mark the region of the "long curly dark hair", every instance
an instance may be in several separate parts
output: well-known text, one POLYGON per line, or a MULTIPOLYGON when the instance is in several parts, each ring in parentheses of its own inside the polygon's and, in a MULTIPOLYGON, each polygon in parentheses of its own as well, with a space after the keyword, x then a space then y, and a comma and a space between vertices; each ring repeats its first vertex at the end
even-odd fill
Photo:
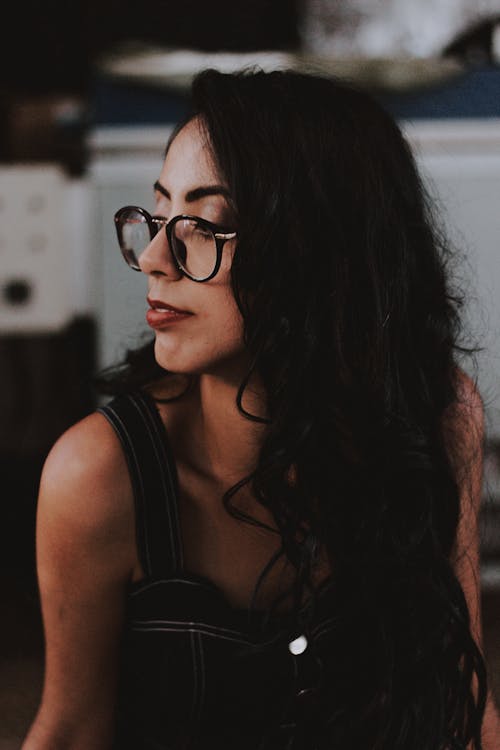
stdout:
MULTIPOLYGON (((367 750, 464 750, 470 741, 479 750, 486 691, 485 663, 471 634, 468 609, 451 561, 460 511, 458 481, 443 433, 443 416, 458 399, 458 360, 477 351, 464 345, 461 312, 465 297, 455 280, 456 256, 439 230, 410 149, 395 121, 373 97, 343 81, 290 71, 225 73, 207 70, 193 80, 191 116, 199 116, 218 167, 229 187, 237 220, 238 241, 231 272, 233 292, 244 321, 244 339, 252 363, 236 395, 239 410, 249 419, 262 419, 243 410, 242 395, 253 373, 258 373, 268 395, 268 428, 256 469, 223 496, 227 511, 243 520, 257 523, 229 502, 244 483, 250 483, 256 499, 270 509, 282 536, 282 550, 297 571, 293 594, 297 613, 305 587, 311 592, 310 618, 317 598, 310 578, 319 544, 326 546, 333 573, 331 609, 334 626, 329 637, 322 688, 304 724, 303 747, 367 750)), ((104 381, 116 391, 166 377, 166 372, 155 363, 152 342, 130 354, 125 366, 104 381)), ((453 450, 460 451, 458 432, 453 450)))

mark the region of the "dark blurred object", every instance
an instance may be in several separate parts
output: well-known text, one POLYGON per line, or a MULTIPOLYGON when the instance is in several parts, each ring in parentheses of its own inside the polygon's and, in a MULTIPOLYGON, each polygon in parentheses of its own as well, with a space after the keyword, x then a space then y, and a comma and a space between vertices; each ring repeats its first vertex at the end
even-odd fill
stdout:
POLYGON ((4 98, 3 104, 4 112, 2 161, 8 163, 26 163, 49 162, 61 165, 68 174, 75 176, 83 174, 86 164, 85 138, 87 126, 87 115, 85 99, 76 95, 45 94, 27 94, 19 93, 4 98))
POLYGON ((9 6, 10 19, 0 46, 0 159, 11 161, 16 158, 53 160, 66 165, 70 174, 79 174, 84 166, 86 156, 80 136, 82 122, 64 123, 54 117, 54 105, 68 97, 75 97, 80 101, 91 100, 94 86, 93 76, 95 61, 122 43, 152 44, 171 48, 186 47, 201 51, 237 51, 267 49, 296 49, 299 43, 297 24, 297 7, 299 0, 255 0, 251 3, 236 3, 231 0, 217 0, 207 3, 202 0, 186 0, 182 3, 165 0, 145 0, 139 4, 131 0, 80 0, 67 4, 52 0, 42 4, 33 0, 9 6))
POLYGON ((500 53, 498 35, 500 31, 500 13, 496 16, 482 21, 465 30, 448 44, 443 51, 443 56, 459 60, 469 67, 483 67, 500 63, 500 53))
POLYGON ((24 458, 46 453, 52 444, 64 430, 94 408, 94 398, 91 380, 95 364, 95 323, 89 318, 78 318, 59 333, 28 335, 1 335, 0 340, 0 456, 12 458, 24 458))
POLYGON ((486 498, 481 511, 481 519, 482 559, 483 563, 493 563, 500 567, 500 503, 498 499, 492 500, 486 498))
POLYGON ((10 21, 4 32, 0 49, 0 88, 34 93, 47 92, 86 92, 91 64, 95 58, 121 42, 134 41, 176 47, 189 47, 201 50, 223 50, 286 49, 298 46, 297 15, 297 0, 253 0, 244 4, 229 0, 186 0, 182 3, 165 0, 148 0, 138 3, 134 0, 80 0, 67 4, 53 0, 43 3, 27 0, 9 7, 10 21))
POLYGON ((59 0, 47 0, 42 3, 30 0, 9 4, 9 21, 3 25, 2 42, 0 46, 0 88, 8 92, 22 92, 32 94, 51 92, 81 92, 85 90, 88 66, 88 31, 84 25, 86 3, 81 0, 65 4, 59 0))
POLYGON ((163 46, 184 47, 205 51, 248 51, 262 49, 294 49, 299 45, 297 0, 253 0, 249 2, 235 2, 231 0, 186 0, 182 3, 162 0, 143 0, 140 6, 133 0, 127 0, 121 3, 87 3, 85 12, 88 30, 94 30, 93 47, 95 51, 108 49, 111 42, 130 41, 134 40, 163 46))
POLYGON ((0 336, 0 475, 2 479, 1 505, 2 523, 0 529, 0 564, 3 571, 8 570, 33 587, 35 580, 35 526, 36 502, 41 469, 47 454, 58 437, 73 424, 94 410, 96 405, 92 377, 95 366, 95 323, 87 318, 78 318, 59 334, 0 336))
POLYGON ((486 442, 484 454, 483 489, 483 501, 481 509, 481 524, 482 554, 483 562, 500 564, 500 439, 491 439, 486 442))

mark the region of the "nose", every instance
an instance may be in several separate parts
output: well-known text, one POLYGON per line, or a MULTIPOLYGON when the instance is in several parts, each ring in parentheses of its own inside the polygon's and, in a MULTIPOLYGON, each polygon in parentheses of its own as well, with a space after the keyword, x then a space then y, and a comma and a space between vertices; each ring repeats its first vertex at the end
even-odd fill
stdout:
POLYGON ((179 270, 172 253, 164 227, 161 227, 159 231, 141 253, 138 259, 139 266, 142 272, 146 274, 155 274, 167 276, 173 279, 178 279, 182 277, 182 273, 179 270))

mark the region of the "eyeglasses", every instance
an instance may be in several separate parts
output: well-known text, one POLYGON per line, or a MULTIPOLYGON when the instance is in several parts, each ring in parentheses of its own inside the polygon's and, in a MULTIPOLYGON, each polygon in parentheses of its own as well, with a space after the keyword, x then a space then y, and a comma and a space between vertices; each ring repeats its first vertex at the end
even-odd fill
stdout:
POLYGON ((214 277, 220 268, 223 247, 226 242, 236 237, 236 232, 224 232, 219 226, 199 217, 187 215, 178 215, 169 220, 163 217, 150 215, 144 208, 136 206, 125 206, 115 213, 114 220, 119 244, 123 257, 131 269, 141 271, 138 259, 143 251, 164 225, 169 246, 178 270, 184 275, 197 282, 204 282, 214 277))

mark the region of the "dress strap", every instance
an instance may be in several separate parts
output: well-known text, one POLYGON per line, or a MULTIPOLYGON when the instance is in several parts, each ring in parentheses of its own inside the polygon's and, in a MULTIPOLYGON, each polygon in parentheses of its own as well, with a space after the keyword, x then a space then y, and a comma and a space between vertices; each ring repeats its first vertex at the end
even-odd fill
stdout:
POLYGON ((106 417, 114 428, 122 444, 132 482, 135 506, 136 534, 139 557, 145 576, 163 577, 183 568, 183 557, 178 510, 178 484, 175 463, 164 425, 152 397, 143 390, 117 395, 109 403, 96 409, 106 417))

